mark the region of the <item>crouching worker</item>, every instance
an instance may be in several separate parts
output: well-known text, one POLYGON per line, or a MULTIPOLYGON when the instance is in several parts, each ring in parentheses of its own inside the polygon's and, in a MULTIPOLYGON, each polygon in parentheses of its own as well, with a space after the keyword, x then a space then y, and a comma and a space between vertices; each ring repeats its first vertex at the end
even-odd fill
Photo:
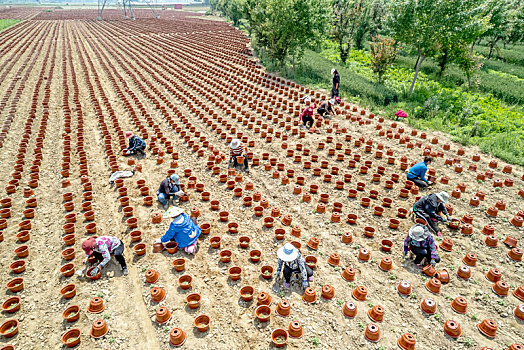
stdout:
POLYGON ((129 143, 127 148, 124 151, 124 155, 129 155, 139 153, 145 156, 145 152, 146 144, 142 139, 135 135, 130 131, 127 131, 125 134, 126 139, 129 139, 129 143))
POLYGON ((179 248, 184 248, 186 253, 191 254, 195 253, 197 249, 198 238, 201 234, 201 230, 196 223, 196 217, 190 217, 180 208, 172 206, 164 213, 163 218, 173 218, 169 228, 163 236, 155 241, 154 243, 166 243, 170 241, 175 241, 179 248))
POLYGON ((429 231, 425 225, 417 224, 410 228, 404 242, 404 250, 403 257, 405 261, 408 250, 415 256, 414 263, 420 268, 426 265, 422 263, 425 258, 425 264, 430 264, 434 266, 441 261, 437 253, 435 242, 433 236, 429 231))
POLYGON ((97 275, 106 265, 110 260, 112 254, 121 266, 123 275, 127 275, 128 273, 126 262, 123 255, 124 253, 124 243, 119 239, 112 236, 103 236, 98 238, 90 237, 82 243, 82 248, 86 254, 85 264, 92 255, 96 259, 97 265, 91 272, 90 275, 93 276, 97 275))
POLYGON ((443 190, 442 192, 435 194, 431 194, 423 197, 414 204, 413 208, 413 212, 415 216, 424 220, 432 231, 440 237, 443 236, 438 225, 438 222, 447 222, 451 220, 451 218, 445 206, 449 199, 449 194, 443 190), (445 220, 440 214, 440 213, 447 215, 445 220))
POLYGON ((427 155, 422 162, 417 163, 410 168, 407 173, 407 179, 413 182, 420 188, 425 188, 433 184, 427 180, 425 176, 429 165, 433 162, 433 158, 427 155))
POLYGON ((332 116, 330 115, 335 114, 333 107, 335 103, 335 101, 333 98, 329 100, 322 102, 317 110, 318 113, 323 117, 332 116))
POLYGON ((276 276, 279 281, 280 275, 283 266, 283 275, 285 280, 284 285, 285 288, 289 288, 292 274, 295 273, 299 273, 302 278, 302 286, 304 289, 309 286, 309 282, 313 282, 313 270, 305 264, 305 260, 301 255, 297 248, 290 243, 287 243, 277 251, 278 261, 278 265, 276 273, 276 276))
POLYGON ((179 178, 179 175, 173 174, 165 178, 161 183, 159 188, 157 192, 158 201, 164 206, 164 209, 167 209, 169 205, 168 202, 172 196, 173 201, 177 200, 180 195, 181 197, 184 193, 181 189, 179 178))
POLYGON ((303 123, 302 127, 305 128, 311 128, 313 125, 314 121, 313 117, 315 105, 313 103, 304 109, 300 115, 300 119, 303 123))
POLYGON ((249 170, 247 154, 247 149, 239 139, 232 139, 230 146, 230 162, 235 168, 243 163, 245 171, 249 174, 249 170))

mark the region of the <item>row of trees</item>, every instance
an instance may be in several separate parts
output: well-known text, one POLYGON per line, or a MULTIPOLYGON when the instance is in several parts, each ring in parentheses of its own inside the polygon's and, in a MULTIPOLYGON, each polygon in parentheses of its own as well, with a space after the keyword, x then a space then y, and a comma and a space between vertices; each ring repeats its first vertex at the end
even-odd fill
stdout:
POLYGON ((209 0, 213 9, 221 12, 237 25, 243 22, 253 39, 256 49, 283 65, 289 57, 295 65, 295 58, 300 57, 304 49, 317 47, 322 40, 331 39, 336 42, 342 63, 346 62, 351 49, 363 49, 369 38, 372 58, 372 67, 381 82, 382 76, 397 54, 399 43, 418 56, 410 92, 412 94, 421 65, 430 57, 438 63, 441 75, 450 63, 456 63, 464 71, 469 83, 474 70, 479 67, 479 60, 474 53, 474 46, 483 40, 490 47, 489 60, 499 44, 523 42, 524 36, 524 2, 520 0, 209 0))

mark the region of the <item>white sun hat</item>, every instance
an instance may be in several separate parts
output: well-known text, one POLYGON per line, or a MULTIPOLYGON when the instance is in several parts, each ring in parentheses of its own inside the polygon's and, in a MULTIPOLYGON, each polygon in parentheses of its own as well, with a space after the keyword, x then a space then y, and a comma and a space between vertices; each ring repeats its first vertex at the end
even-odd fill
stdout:
POLYGON ((335 103, 335 100, 334 99, 330 99, 328 102, 332 105, 336 104, 335 103))
POLYGON ((236 148, 240 145, 240 140, 238 139, 233 139, 231 142, 230 147, 231 149, 235 149, 236 148))
POLYGON ((181 208, 174 206, 170 206, 165 212, 162 217, 165 219, 169 218, 173 218, 176 217, 181 214, 185 211, 181 208))
POLYGON ((333 75, 335 73, 336 69, 334 68, 332 68, 331 71, 331 75, 333 75))
POLYGON ((290 243, 286 243, 284 246, 278 249, 277 254, 278 258, 285 262, 289 262, 294 260, 297 259, 298 255, 298 250, 290 243))
POLYGON ((428 233, 424 227, 420 225, 415 225, 410 228, 408 233, 409 237, 415 240, 416 241, 422 241, 426 239, 428 235, 428 233))
POLYGON ((445 203, 447 203, 449 200, 449 194, 447 192, 443 191, 441 192, 437 194, 436 193, 437 198, 445 203))

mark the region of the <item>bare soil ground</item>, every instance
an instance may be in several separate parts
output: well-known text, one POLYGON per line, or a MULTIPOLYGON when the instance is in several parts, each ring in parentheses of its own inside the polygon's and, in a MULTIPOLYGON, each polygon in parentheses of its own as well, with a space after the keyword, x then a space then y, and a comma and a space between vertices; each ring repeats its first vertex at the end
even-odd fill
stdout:
MULTIPOLYGON (((169 349, 170 330, 177 327, 188 333, 184 348, 225 349, 272 349, 271 332, 278 328, 287 329, 291 320, 299 320, 305 329, 302 339, 288 339, 287 349, 322 348, 394 349, 403 332, 416 335, 418 349, 507 348, 508 344, 524 342, 523 324, 512 313, 521 302, 511 293, 523 284, 524 264, 510 259, 503 241, 510 235, 522 244, 524 229, 509 223, 523 208, 524 198, 517 194, 523 187, 523 168, 513 165, 511 175, 502 171, 506 164, 472 148, 464 148, 464 155, 456 155, 461 146, 451 142, 446 135, 430 132, 422 139, 420 131, 405 142, 412 130, 406 125, 363 115, 347 100, 336 115, 315 134, 307 133, 301 138, 292 112, 305 107, 297 98, 309 93, 303 88, 266 73, 249 52, 244 34, 224 23, 195 18, 196 14, 174 11, 162 19, 113 20, 98 22, 90 19, 93 11, 71 10, 73 21, 61 14, 43 12, 0 33, 0 93, 1 155, 0 168, 1 198, 11 198, 12 206, 0 246, 0 280, 3 285, 15 277, 24 277, 24 290, 15 294, 4 287, 4 299, 14 295, 21 296, 21 309, 12 315, 2 311, 1 321, 16 319, 20 322, 17 336, 0 341, 20 349, 58 349, 63 347, 60 338, 70 327, 82 330, 80 349, 169 349), (402 262, 403 242, 412 220, 402 218, 399 229, 389 229, 389 218, 397 218, 397 208, 410 208, 418 195, 398 196, 406 181, 400 158, 406 155, 408 164, 422 159, 425 145, 438 155, 434 165, 437 181, 430 192, 453 191, 459 183, 466 186, 460 198, 451 198, 455 219, 471 213, 475 233, 469 236, 442 226, 444 237, 453 240, 452 252, 438 251, 442 260, 436 270, 448 269, 451 279, 436 296, 423 286, 428 280, 411 261, 402 262), (97 235, 115 235, 123 241, 130 274, 124 277, 114 258, 105 268, 100 279, 92 282, 83 276, 64 277, 59 270, 66 262, 62 257, 65 216, 62 194, 72 192, 76 215, 75 270, 84 269, 81 242, 91 235, 85 231, 81 158, 76 145, 83 145, 93 197, 97 235), (190 200, 179 203, 188 213, 193 207, 200 210, 199 224, 210 223, 211 233, 200 236, 198 252, 192 257, 180 250, 174 254, 152 252, 152 241, 164 233, 170 222, 152 223, 153 214, 162 212, 154 194, 170 167, 178 171, 190 200), (136 256, 116 188, 107 183, 112 171, 107 152, 108 138, 120 170, 134 169, 121 154, 120 138, 126 130, 151 137, 158 136, 155 147, 148 147, 147 158, 136 157, 143 170, 123 181, 148 253, 136 256), (293 282, 290 289, 272 292, 276 277, 266 280, 259 275, 262 265, 277 265, 276 250, 289 240, 302 243, 301 254, 318 258, 312 285, 319 299, 313 304, 303 303, 301 282, 293 282), (239 198, 206 166, 213 152, 228 155, 228 144, 222 133, 231 138, 240 133, 255 145, 248 150, 260 163, 233 186, 244 190, 239 198), (41 148, 38 185, 33 191, 38 204, 31 222, 30 240, 24 243, 16 239, 26 206, 24 191, 31 179, 31 166, 38 157, 41 148), (260 323, 255 316, 256 301, 240 301, 239 289, 247 284, 253 286, 256 294, 267 291, 272 298, 270 322, 260 323), (385 308, 381 340, 375 344, 364 339, 364 328, 372 322, 366 313, 375 304, 385 308), (191 185, 191 181, 202 184, 213 200, 220 200, 220 211, 229 211, 229 222, 239 223, 238 234, 229 234, 227 225, 191 185), (499 269, 510 288, 508 297, 497 297, 485 275, 492 266, 499 269), (30 132, 21 177, 14 193, 7 194, 4 188, 11 182, 26 130, 30 132), (153 302, 145 275, 147 268, 157 270, 161 276, 154 286, 165 288, 166 298, 159 303, 153 302), (469 281, 459 279, 455 274, 467 252, 474 252, 479 258, 469 281), (243 206, 243 198, 258 192, 270 203, 262 217, 256 217, 252 207, 243 206), (25 243, 29 248, 25 273, 13 274, 8 266, 18 259, 12 251, 25 243), (313 183, 320 186, 310 203, 292 192, 299 176, 304 177, 303 194, 313 183), (486 318, 496 320, 497 337, 491 340, 480 333, 476 325, 486 318), (110 332, 96 340, 89 335, 93 321, 101 317, 107 322, 110 332), (463 334, 456 340, 444 335, 443 326, 446 320, 458 321, 463 334), (80 305, 80 319, 71 325, 62 319, 62 313, 69 305, 80 305), (143 178, 155 200, 153 206, 145 206, 136 181, 143 178), (210 330, 200 334, 193 325, 194 319, 203 313, 211 317, 210 330), (467 314, 457 314, 449 305, 456 296, 464 296, 469 304, 467 314), (499 246, 489 248, 481 231, 487 224, 493 225, 499 246), (437 314, 425 316, 418 305, 428 296, 437 302, 437 314), (97 295, 103 299, 106 309, 100 314, 87 313, 88 302, 97 295), (319 177, 303 166, 313 155, 320 156, 311 168, 321 168, 321 160, 330 162, 319 177), (412 296, 401 299, 395 288, 402 279, 412 282, 412 296), (283 318, 275 313, 275 307, 282 298, 291 302, 291 315, 283 318), (155 311, 165 305, 173 314, 165 325, 156 324, 155 311), (341 310, 346 301, 356 302, 359 313, 353 320, 345 317, 341 310), (191 311, 184 300, 189 293, 200 293, 203 299, 199 308, 191 311), (284 165, 285 171, 265 170, 264 153, 284 165), (368 289, 366 302, 354 301, 350 292, 360 284, 368 289), (274 228, 264 228, 263 219, 271 215, 271 208, 281 209, 274 228), (64 300, 59 289, 70 283, 76 284, 76 297, 64 300), (63 177, 65 142, 70 137, 69 177, 63 177), (301 227, 301 237, 290 236, 291 227, 280 222, 284 215, 292 215, 292 227, 301 227), (194 277, 191 289, 181 290, 177 280, 183 273, 194 277), (486 216, 486 210, 502 199, 506 206, 496 217, 486 216), (330 220, 334 202, 343 203, 340 224, 330 220), (373 207, 382 205, 382 198, 394 199, 382 216, 373 215, 373 207), (334 286, 335 298, 327 301, 320 296, 324 284, 334 286), (316 212, 321 192, 330 195, 324 214, 316 212), (351 265, 357 272, 352 283, 341 278, 341 272, 351 265), (356 258, 360 247, 369 249, 372 259, 364 264, 356 258), (394 269, 385 273, 378 266, 383 257, 391 257, 394 269), (379 192, 369 208, 362 207, 360 199, 369 196, 371 189, 379 192), (229 267, 241 266, 241 279, 233 282, 228 276, 229 267), (479 190, 486 194, 479 207, 470 206, 469 201, 479 190), (185 272, 174 272, 172 260, 186 258, 185 272), (232 262, 222 264, 218 253, 224 249, 232 250, 232 262), (263 252, 260 263, 251 263, 248 255, 253 248, 263 252), (348 189, 356 189, 358 181, 366 184, 354 200, 348 197, 348 189), (465 171, 458 173, 444 160, 457 158, 465 171), (332 253, 340 254, 340 267, 332 267, 326 263, 332 253), (382 238, 394 241, 391 254, 380 249, 382 238), (353 175, 342 191, 335 188, 336 181, 344 181, 344 173, 353 175), (401 177, 391 190, 384 187, 392 173, 401 177), (186 134, 204 152, 202 157, 183 139, 186 134), (312 250, 305 245, 311 237, 319 238, 319 250, 312 250), (386 168, 379 183, 370 179, 380 166, 386 168), (495 179, 514 181, 512 186, 492 187, 495 179), (251 237, 249 249, 239 247, 239 236, 251 237), (366 238, 362 233, 367 225, 377 229, 373 238, 366 238), (213 250, 208 239, 221 236, 221 248, 213 250), (344 231, 354 234, 351 245, 340 242, 344 231), (275 240, 274 229, 285 228, 285 240, 275 240), (340 169, 330 182, 322 181, 334 166, 340 169), (477 174, 493 171, 493 178, 477 182, 477 174), (345 222, 348 213, 359 215, 355 226, 345 222), (362 157, 354 169, 347 166, 356 153, 362 157), (372 161, 367 175, 358 172, 365 161, 372 161), (281 184, 288 170, 295 170, 289 184, 281 184), (387 164, 386 150, 391 150, 396 164, 387 164), (378 124, 384 130, 391 130, 391 137, 379 136, 378 124), (265 117, 275 109, 278 123, 265 117), (375 158, 379 145, 383 146, 384 158, 375 158), (287 157, 288 149, 303 158, 287 157), (197 180, 183 176, 187 168, 197 180), (421 147, 407 148, 408 143, 421 143, 421 147), (71 186, 62 188, 62 181, 69 179, 71 186), (373 151, 363 149, 369 139, 373 151), (38 134, 46 133, 39 147, 38 134), (318 150, 318 142, 325 142, 325 149, 318 150), (152 148, 156 148, 165 155, 154 155, 152 148), (337 154, 344 154, 344 161, 336 161, 337 154), (298 143, 311 154, 297 150, 298 143), (447 175, 449 184, 438 181, 447 175), (361 147, 353 141, 363 138, 361 147), (480 153, 480 162, 471 158, 480 153), (70 131, 65 116, 70 115, 70 131), (495 159, 497 168, 488 166, 495 159), (478 170, 467 170, 472 163, 478 170), (244 189, 251 182, 254 190, 244 189)), ((222 174, 227 174, 227 160, 216 165, 222 174)), ((316 101, 327 92, 317 91, 316 101)))

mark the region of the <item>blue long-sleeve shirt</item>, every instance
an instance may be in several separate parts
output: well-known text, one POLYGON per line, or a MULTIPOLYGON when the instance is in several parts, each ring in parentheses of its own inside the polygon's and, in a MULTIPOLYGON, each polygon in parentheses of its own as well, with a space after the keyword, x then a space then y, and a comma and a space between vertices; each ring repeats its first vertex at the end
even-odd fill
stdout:
POLYGON ((135 135, 133 135, 129 140, 128 150, 131 151, 135 150, 136 149, 144 149, 146 145, 144 141, 142 139, 135 135))
POLYGON ((426 163, 423 161, 414 165, 409 169, 407 174, 407 178, 411 180, 412 179, 419 178, 425 182, 427 183, 428 182, 426 178, 425 179, 425 175, 427 171, 427 167, 426 163))
POLYGON ((178 245, 178 247, 183 248, 187 247, 191 245, 197 240, 201 233, 201 229, 195 224, 193 222, 187 214, 183 213, 172 221, 169 228, 166 232, 160 239, 162 243, 174 240, 178 245))

